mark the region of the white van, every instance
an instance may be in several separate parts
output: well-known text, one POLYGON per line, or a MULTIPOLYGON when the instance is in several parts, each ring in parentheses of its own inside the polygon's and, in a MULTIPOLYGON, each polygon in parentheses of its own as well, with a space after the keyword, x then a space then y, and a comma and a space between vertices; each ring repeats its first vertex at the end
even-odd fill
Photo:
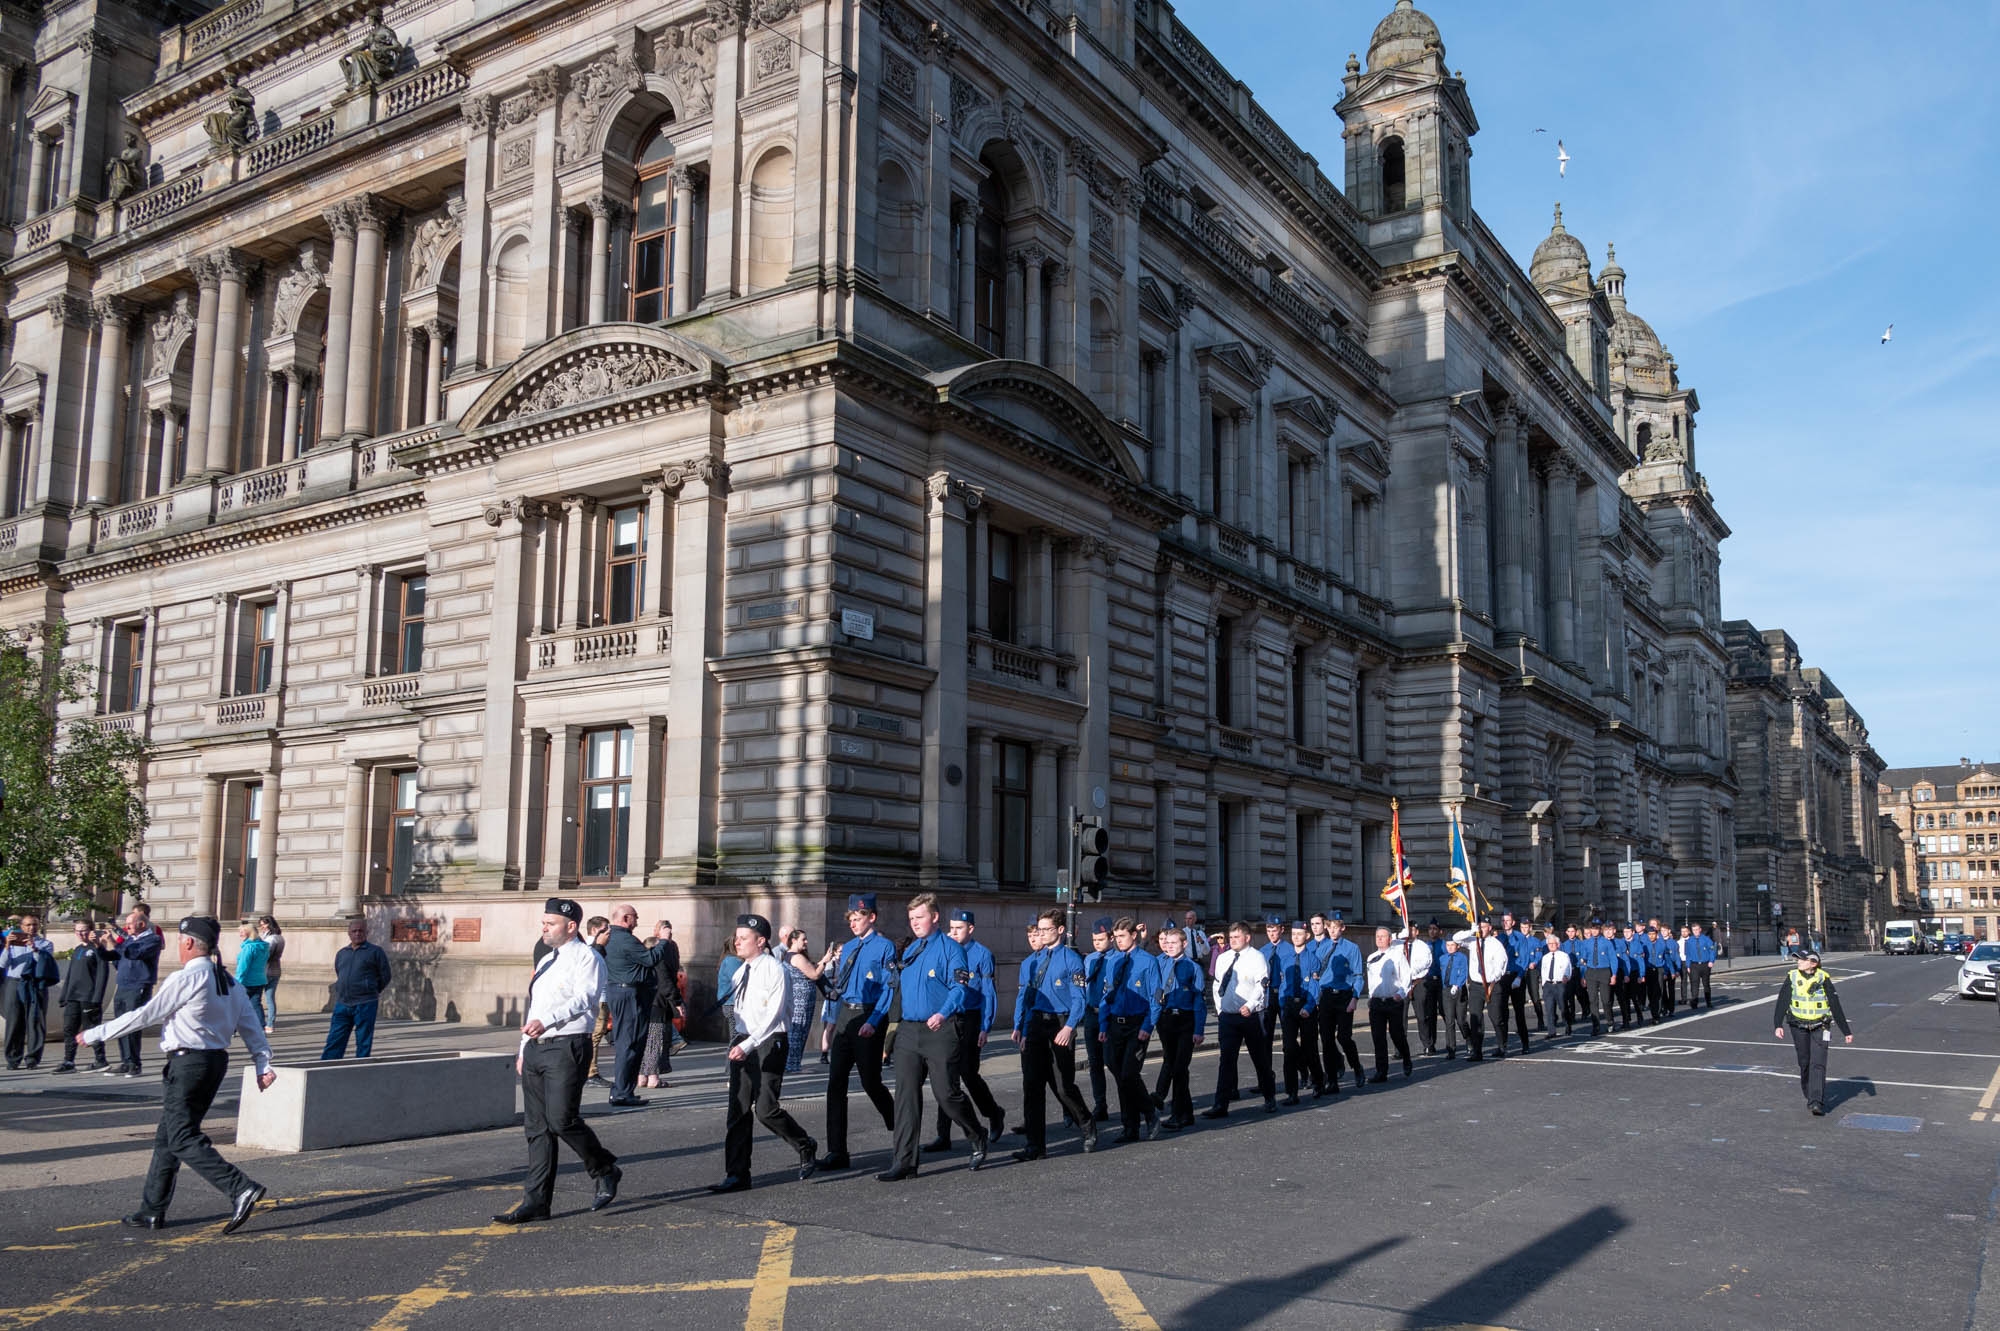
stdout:
POLYGON ((1892 955, 1910 955, 1922 951, 1922 941, 1917 922, 1912 920, 1887 921, 1884 926, 1883 943, 1885 952, 1892 955))

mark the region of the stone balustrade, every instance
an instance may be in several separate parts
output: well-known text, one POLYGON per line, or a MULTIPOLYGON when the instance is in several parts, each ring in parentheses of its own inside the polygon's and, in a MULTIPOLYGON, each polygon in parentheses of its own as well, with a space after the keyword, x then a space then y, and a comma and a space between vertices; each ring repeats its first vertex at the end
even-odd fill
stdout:
POLYGON ((572 628, 530 638, 529 666, 531 674, 577 669, 590 671, 644 664, 664 664, 672 648, 672 619, 659 619, 620 624, 572 628))
POLYGON ((974 634, 968 641, 968 667, 974 677, 1009 685, 1068 695, 1072 692, 1075 662, 1074 657, 1040 648, 999 642, 981 634, 974 634))

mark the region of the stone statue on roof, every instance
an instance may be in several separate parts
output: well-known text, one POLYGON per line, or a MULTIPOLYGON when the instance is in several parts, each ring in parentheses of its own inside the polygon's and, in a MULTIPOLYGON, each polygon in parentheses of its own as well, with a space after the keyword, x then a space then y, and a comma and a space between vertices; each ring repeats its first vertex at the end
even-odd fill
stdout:
POLYGON ((243 84, 241 74, 233 73, 228 76, 223 108, 207 114, 203 123, 214 154, 222 154, 237 151, 248 146, 255 133, 255 104, 253 95, 243 84))
POLYGON ((376 87, 393 77, 403 62, 408 47, 386 23, 383 11, 379 7, 371 12, 369 32, 363 45, 340 58, 340 65, 350 91, 376 87))

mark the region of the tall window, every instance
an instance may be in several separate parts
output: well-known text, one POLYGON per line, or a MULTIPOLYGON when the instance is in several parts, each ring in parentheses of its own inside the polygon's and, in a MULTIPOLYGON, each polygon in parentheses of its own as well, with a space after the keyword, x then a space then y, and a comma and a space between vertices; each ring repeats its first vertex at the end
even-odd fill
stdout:
POLYGON ((220 918, 229 920, 258 911, 256 888, 260 861, 264 850, 261 841, 264 793, 261 781, 239 785, 225 832, 225 862, 218 890, 217 913, 220 918))
POLYGON ((1214 659, 1211 700, 1214 719, 1221 725, 1228 726, 1233 724, 1232 694, 1233 684, 1234 623, 1232 618, 1225 616, 1217 619, 1214 638, 1214 659))
POLYGON ((579 803, 582 815, 578 872, 582 880, 610 880, 625 873, 629 823, 634 731, 628 727, 589 731, 583 738, 583 774, 579 803))
POLYGON ((114 627, 106 710, 114 714, 136 710, 140 704, 144 671, 145 634, 143 624, 125 624, 114 627))
POLYGON ((635 622, 642 611, 645 559, 645 508, 639 504, 612 509, 607 517, 605 622, 614 624, 635 622))
POLYGON ((1404 143, 1401 139, 1392 137, 1384 142, 1380 156, 1380 172, 1384 212, 1399 212, 1405 207, 1406 187, 1404 143))
POLYGON ((1291 666, 1292 732, 1293 742, 1303 747, 1307 742, 1307 729, 1306 708, 1308 675, 1304 655, 1302 652, 1294 654, 1291 666))
POLYGON ((388 674, 414 674, 422 669, 425 613, 427 597, 427 577, 420 572, 394 577, 386 604, 389 614, 386 661, 388 674))
POLYGON ((1028 879, 1031 794, 1031 761, 1029 747, 1023 744, 1004 742, 998 745, 998 762, 994 793, 995 818, 993 859, 998 881, 1003 884, 1023 885, 1028 879))
POLYGON ((666 133, 668 126, 663 122, 650 133, 640 154, 633 207, 634 211, 631 276, 631 320, 643 323, 657 322, 671 314, 669 291, 677 234, 672 173, 674 151, 666 133))
POLYGON ((250 618, 249 673, 247 693, 260 694, 270 691, 274 680, 276 652, 277 606, 273 600, 248 607, 250 618))
POLYGON ((395 893, 405 890, 410 879, 414 861, 414 846, 417 824, 418 773, 416 769, 403 769, 384 773, 390 792, 390 807, 388 811, 386 852, 377 890, 395 893))
POLYGON ((988 632, 997 641, 1011 643, 1017 641, 1018 627, 1018 541, 1014 534, 995 530, 989 533, 988 632))
POLYGON ((981 348, 994 355, 1004 354, 1006 311, 1006 193, 996 172, 989 167, 989 174, 980 184, 974 242, 974 292, 973 309, 974 339, 981 348))

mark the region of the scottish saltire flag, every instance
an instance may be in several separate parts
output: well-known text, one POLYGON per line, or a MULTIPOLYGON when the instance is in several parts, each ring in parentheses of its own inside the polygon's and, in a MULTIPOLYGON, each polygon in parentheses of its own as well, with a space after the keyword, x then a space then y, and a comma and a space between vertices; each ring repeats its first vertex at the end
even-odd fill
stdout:
POLYGON ((1475 885, 1458 810, 1453 808, 1450 814, 1450 866, 1448 884, 1449 909, 1464 916, 1470 924, 1476 924, 1475 885))

